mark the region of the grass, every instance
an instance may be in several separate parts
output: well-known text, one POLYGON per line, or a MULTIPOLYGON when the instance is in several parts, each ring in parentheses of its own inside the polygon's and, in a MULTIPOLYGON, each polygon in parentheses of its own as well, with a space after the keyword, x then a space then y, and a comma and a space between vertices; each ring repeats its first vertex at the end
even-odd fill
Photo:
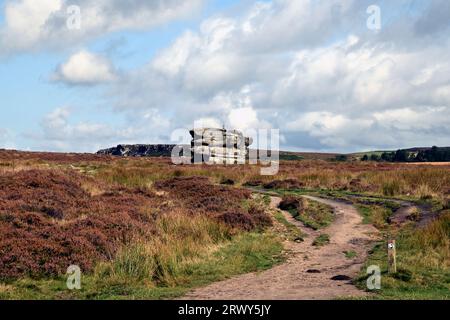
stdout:
POLYGON ((333 222, 335 217, 333 208, 331 206, 307 199, 306 198, 304 202, 305 206, 303 212, 300 214, 295 216, 296 219, 302 222, 305 226, 310 228, 314 230, 318 230, 329 226, 333 222))
POLYGON ((388 218, 394 213, 391 209, 383 206, 375 205, 365 205, 358 204, 356 207, 363 218, 363 224, 370 224, 374 225, 378 229, 383 230, 388 227, 388 218))
POLYGON ((237 274, 265 270, 283 261, 282 254, 282 245, 277 236, 270 233, 244 233, 238 235, 231 240, 217 247, 198 252, 198 256, 187 258, 180 264, 175 264, 174 256, 167 257, 159 268, 146 253, 146 249, 141 246, 130 247, 115 261, 109 264, 99 265, 95 274, 82 276, 82 289, 78 291, 71 291, 67 290, 64 277, 56 279, 40 280, 24 279, 8 284, 0 285, 0 299, 98 299, 102 300, 133 299, 168 299, 178 297, 188 292, 190 289, 217 281, 223 280, 237 274))
MULTIPOLYGON (((366 266, 379 265, 382 271, 382 287, 373 298, 380 299, 450 299, 450 211, 446 211, 439 218, 423 228, 418 229, 411 223, 403 227, 399 232, 396 238, 397 246, 397 261, 398 273, 391 275, 387 274, 387 257, 386 242, 380 242, 373 249, 366 266)), ((360 288, 365 289, 366 274, 362 273, 357 283, 360 288)))
POLYGON ((352 193, 344 192, 329 191, 324 193, 326 197, 339 200, 346 201, 353 204, 358 210, 363 219, 363 224, 371 224, 381 230, 388 228, 388 220, 401 206, 399 203, 393 200, 352 193))
POLYGON ((177 176, 208 176, 218 183, 225 179, 230 179, 241 185, 252 179, 268 182, 273 180, 296 179, 303 183, 306 190, 330 190, 339 191, 343 190, 361 193, 368 193, 380 196, 427 198, 443 197, 450 183, 450 174, 448 167, 422 166, 414 166, 399 163, 345 162, 340 163, 320 160, 281 161, 280 171, 275 177, 261 177, 259 166, 182 166, 172 167, 168 159, 151 158, 125 159, 105 157, 103 161, 100 157, 93 161, 92 156, 67 156, 59 154, 51 155, 45 155, 21 153, 0 155, 0 172, 7 172, 35 167, 73 167, 87 174, 96 176, 106 181, 132 186, 146 187, 159 180, 177 176), (355 180, 359 182, 354 185, 355 180))
MULTIPOLYGON (((290 214, 297 220, 303 223, 307 227, 316 230, 322 229, 327 227, 334 221, 335 217, 333 208, 331 206, 324 204, 305 198, 301 198, 302 207, 300 211, 296 209, 289 210, 290 214)), ((298 192, 290 192, 287 194, 294 194, 298 195, 298 192)))
POLYGON ((316 237, 312 244, 313 246, 320 247, 330 243, 330 236, 327 234, 321 234, 317 237, 316 237))
POLYGON ((354 251, 345 251, 343 252, 346 258, 348 259, 352 259, 356 257, 357 255, 358 254, 354 251))

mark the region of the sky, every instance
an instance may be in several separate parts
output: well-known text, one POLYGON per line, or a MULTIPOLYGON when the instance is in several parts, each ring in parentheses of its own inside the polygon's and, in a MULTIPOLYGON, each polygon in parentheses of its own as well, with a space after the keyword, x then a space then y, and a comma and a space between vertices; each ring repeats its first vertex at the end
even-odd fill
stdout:
POLYGON ((450 146, 450 0, 277 0, 270 1, 204 0, 95 0, 0 0, 0 148, 39 151, 74 152, 92 152, 119 144, 150 143, 177 143, 176 130, 200 125, 244 130, 279 129, 281 138, 280 145, 282 150, 329 152, 349 152, 393 149, 418 146, 450 146))

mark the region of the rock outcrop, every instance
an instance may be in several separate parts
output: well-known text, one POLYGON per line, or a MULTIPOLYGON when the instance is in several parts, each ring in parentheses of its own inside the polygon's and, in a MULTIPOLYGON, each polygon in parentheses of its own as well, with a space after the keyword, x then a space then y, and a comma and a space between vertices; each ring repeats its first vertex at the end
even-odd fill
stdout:
POLYGON ((137 145, 119 145, 116 147, 111 148, 98 151, 97 154, 104 155, 109 155, 127 157, 170 157, 173 149, 177 146, 176 145, 168 144, 164 144, 148 145, 141 144, 137 145))
POLYGON ((246 162, 249 152, 249 147, 253 142, 252 138, 244 137, 242 132, 235 130, 231 130, 211 128, 199 128, 189 131, 192 137, 191 148, 192 157, 190 162, 194 163, 232 164, 242 164, 246 162))
POLYGON ((252 138, 245 137, 241 131, 207 128, 200 128, 190 131, 192 138, 191 146, 168 144, 148 144, 126 145, 122 144, 115 147, 98 151, 97 154, 102 155, 108 155, 124 157, 171 157, 173 149, 178 148, 175 153, 182 156, 184 151, 190 152, 184 156, 191 157, 192 163, 234 164, 238 164, 245 163, 248 158, 249 151, 249 147, 253 142, 252 138))

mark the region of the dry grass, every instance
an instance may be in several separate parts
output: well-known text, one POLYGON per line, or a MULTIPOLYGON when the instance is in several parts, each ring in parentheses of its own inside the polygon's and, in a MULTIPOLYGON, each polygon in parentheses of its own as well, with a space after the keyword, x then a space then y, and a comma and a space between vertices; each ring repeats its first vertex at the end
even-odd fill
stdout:
POLYGON ((135 159, 126 164, 116 161, 106 168, 98 171, 97 176, 105 181, 129 186, 152 187, 154 182, 175 177, 202 176, 211 178, 216 184, 226 180, 233 181, 237 186, 247 184, 253 186, 278 185, 286 185, 287 188, 340 190, 396 197, 405 196, 421 198, 430 196, 437 199, 443 198, 448 194, 450 183, 450 166, 411 166, 404 164, 344 163, 334 163, 323 161, 297 161, 281 162, 280 171, 276 176, 261 176, 259 166, 209 166, 205 165, 189 166, 172 166, 169 159, 156 159, 152 161, 144 159, 135 159))
MULTIPOLYGON (((414 250, 418 253, 414 255, 409 255, 402 258, 402 262, 404 266, 411 265, 421 266, 425 268, 436 268, 446 270, 450 270, 450 211, 446 211, 436 220, 431 222, 427 226, 415 231, 412 235, 408 234, 404 236, 405 241, 403 241, 410 250, 414 250)), ((404 240, 401 237, 400 240, 404 240)))
MULTIPOLYGON (((401 229, 396 237, 397 241, 397 261, 398 273, 390 275, 384 272, 387 270, 387 256, 386 243, 381 243, 376 246, 366 265, 379 265, 382 269, 383 273, 382 282, 382 288, 377 297, 387 299, 450 299, 450 285, 449 281, 450 273, 450 210, 442 213, 440 217, 424 227, 419 229, 412 224, 406 226, 401 229)), ((365 269, 363 269, 360 284, 362 288, 365 288, 365 269)))
POLYGON ((437 165, 422 163, 418 165, 413 165, 406 163, 340 162, 332 162, 320 160, 288 161, 282 161, 280 165, 280 172, 275 176, 261 176, 259 166, 219 166, 199 165, 173 166, 169 158, 148 158, 124 159, 106 156, 88 155, 8 152, 2 151, 0 155, 0 173, 35 168, 41 169, 45 168, 64 167, 69 168, 74 167, 83 172, 93 175, 109 184, 118 184, 130 187, 140 187, 151 188, 154 182, 177 177, 199 176, 210 177, 215 184, 227 180, 232 180, 237 185, 242 185, 248 182, 254 182, 258 185, 264 185, 276 180, 282 181, 290 179, 297 181, 299 185, 306 189, 346 190, 356 192, 362 192, 381 195, 422 197, 424 193, 433 197, 442 198, 448 193, 450 184, 450 163, 437 165))
POLYGON ((191 265, 197 263, 204 255, 215 251, 225 242, 231 240, 231 229, 225 225, 203 216, 188 217, 183 212, 164 215, 157 220, 156 227, 158 236, 152 239, 145 239, 122 248, 112 263, 108 265, 102 265, 97 271, 97 275, 105 282, 105 278, 116 279, 139 281, 146 281, 161 286, 174 286, 183 284, 187 268, 191 265))

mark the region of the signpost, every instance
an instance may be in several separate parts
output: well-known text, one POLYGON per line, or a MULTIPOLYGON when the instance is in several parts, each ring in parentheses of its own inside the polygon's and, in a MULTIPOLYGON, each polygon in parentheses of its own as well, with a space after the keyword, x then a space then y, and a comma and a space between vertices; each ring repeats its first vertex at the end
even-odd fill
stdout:
POLYGON ((396 241, 394 240, 389 240, 388 243, 388 273, 391 274, 395 273, 397 272, 396 257, 396 241))

